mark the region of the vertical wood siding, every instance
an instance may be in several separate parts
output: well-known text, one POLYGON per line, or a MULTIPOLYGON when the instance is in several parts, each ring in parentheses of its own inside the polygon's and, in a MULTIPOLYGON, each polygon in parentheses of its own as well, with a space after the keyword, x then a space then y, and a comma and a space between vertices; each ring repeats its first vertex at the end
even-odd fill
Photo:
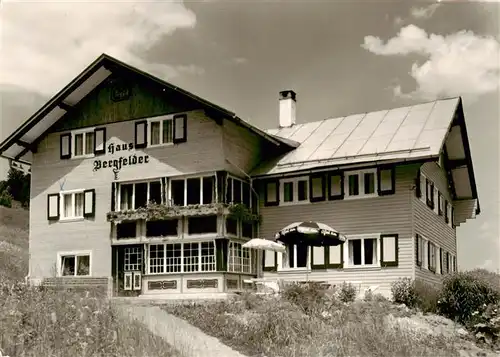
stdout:
MULTIPOLYGON (((307 276, 311 280, 327 280, 335 284, 340 284, 345 281, 361 282, 361 289, 367 288, 371 286, 379 286, 377 291, 386 295, 390 295, 390 286, 393 281, 405 277, 413 277, 413 250, 411 202, 413 196, 414 174, 417 170, 417 166, 413 165, 396 167, 396 191, 394 195, 372 198, 348 200, 330 201, 298 205, 270 207, 261 206, 261 213, 263 217, 263 222, 261 226, 261 237, 270 238, 280 229, 293 222, 310 220, 322 222, 329 225, 347 235, 379 233, 384 234, 399 234, 399 267, 371 268, 332 269, 320 271, 314 271, 307 276)), ((306 273, 279 272, 279 277, 288 280, 305 280, 306 273)), ((264 278, 276 278, 278 274, 265 271, 264 278)), ((261 186, 261 203, 264 196, 261 186)))
MULTIPOLYGON (((123 155, 150 155, 150 163, 123 167, 119 174, 119 181, 133 180, 220 170, 225 168, 224 154, 222 150, 222 136, 221 127, 213 120, 205 116, 203 110, 187 112, 188 142, 170 146, 137 150, 112 155, 108 153, 97 158, 60 160, 59 133, 52 133, 43 139, 34 158, 32 169, 30 236, 30 274, 33 278, 52 276, 56 263, 56 255, 58 251, 92 250, 92 276, 111 276, 111 256, 110 223, 106 222, 106 214, 110 209, 111 199, 111 182, 115 179, 111 168, 102 168, 94 173, 93 165, 94 159, 116 159, 123 155), (96 215, 94 219, 72 222, 48 222, 47 217, 47 194, 58 193, 62 190, 74 190, 77 189, 96 189, 96 215)), ((107 125, 107 144, 113 142, 114 144, 134 142, 135 121, 125 121, 107 125)))

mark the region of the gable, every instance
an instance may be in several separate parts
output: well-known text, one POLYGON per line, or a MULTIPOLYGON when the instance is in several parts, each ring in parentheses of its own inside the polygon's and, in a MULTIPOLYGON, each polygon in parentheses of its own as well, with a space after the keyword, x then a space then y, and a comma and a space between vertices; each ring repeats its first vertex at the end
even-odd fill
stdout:
POLYGON ((55 132, 124 121, 190 111, 202 108, 200 104, 170 89, 166 89, 130 73, 123 72, 119 73, 115 72, 91 92, 80 102, 75 106, 69 109, 67 113, 51 128, 50 132, 55 132))

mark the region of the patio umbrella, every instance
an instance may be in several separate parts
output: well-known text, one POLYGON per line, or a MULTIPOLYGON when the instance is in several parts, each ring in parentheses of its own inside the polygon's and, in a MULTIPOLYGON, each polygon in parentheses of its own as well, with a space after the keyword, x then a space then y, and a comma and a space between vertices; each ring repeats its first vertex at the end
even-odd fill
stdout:
POLYGON ((311 246, 335 246, 345 242, 346 238, 336 230, 329 226, 319 222, 307 221, 305 222, 296 222, 289 225, 276 233, 275 238, 276 241, 286 244, 299 244, 311 246))
POLYGON ((243 248, 248 248, 273 251, 283 253, 286 251, 286 247, 282 244, 274 241, 260 238, 254 238, 247 242, 242 245, 243 248))

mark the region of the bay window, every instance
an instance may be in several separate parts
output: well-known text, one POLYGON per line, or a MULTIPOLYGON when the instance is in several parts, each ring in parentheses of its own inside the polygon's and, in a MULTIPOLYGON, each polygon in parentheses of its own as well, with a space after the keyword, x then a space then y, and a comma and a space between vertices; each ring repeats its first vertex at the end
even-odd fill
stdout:
POLYGON ((226 203, 231 203, 238 204, 242 203, 248 207, 250 207, 251 203, 251 188, 249 183, 237 178, 233 177, 227 177, 226 199, 226 203))
POLYGON ((180 178, 175 178, 170 180, 170 198, 173 205, 182 206, 200 204, 210 204, 215 202, 215 176, 202 176, 204 177, 180 178))
POLYGON ((215 241, 208 242, 175 243, 159 244, 150 244, 148 251, 148 270, 149 274, 175 273, 186 272, 211 272, 216 271, 215 241))
POLYGON ((243 248, 241 243, 233 242, 229 242, 228 251, 228 272, 234 272, 251 273, 251 250, 247 248, 243 248))
POLYGON ((151 181, 130 183, 120 183, 119 188, 119 204, 120 210, 127 210, 136 209, 142 207, 146 207, 149 202, 153 202, 158 204, 162 204, 162 185, 160 179, 151 181))

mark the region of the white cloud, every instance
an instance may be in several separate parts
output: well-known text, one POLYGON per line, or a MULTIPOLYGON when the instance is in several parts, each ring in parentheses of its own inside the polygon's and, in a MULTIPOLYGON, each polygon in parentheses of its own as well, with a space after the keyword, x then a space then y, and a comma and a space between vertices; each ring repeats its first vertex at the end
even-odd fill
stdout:
POLYGON ((419 19, 426 19, 431 17, 440 5, 439 2, 438 3, 432 4, 428 6, 419 8, 415 7, 411 8, 411 13, 412 17, 419 19))
POLYGON ((235 64, 243 64, 247 62, 247 59, 243 57, 235 57, 237 58, 233 58, 232 61, 235 64))
POLYGON ((486 260, 481 264, 476 268, 485 269, 491 271, 496 271, 497 267, 491 259, 487 259, 489 260, 486 260))
POLYGON ((131 2, 112 0, 103 1, 91 0, 80 1, 62 0, 31 2, 11 1, 3 2, 0 17, 1 32, 0 51, 0 83, 20 86, 28 90, 41 92, 45 94, 53 94, 65 85, 102 53, 106 53, 130 64, 164 77, 176 75, 180 72, 199 74, 201 70, 190 65, 175 67, 164 64, 169 59, 165 59, 158 63, 148 63, 140 55, 162 37, 171 34, 177 29, 195 27, 196 16, 181 3, 162 1, 139 1, 131 2))
POLYGON ((401 88, 396 86, 393 91, 396 95, 416 97, 430 100, 440 97, 446 97, 460 95, 477 95, 486 93, 496 90, 499 85, 500 63, 500 44, 496 38, 479 36, 470 31, 462 31, 446 36, 425 33, 426 31, 414 25, 409 25, 402 28, 397 35, 385 42, 378 37, 370 36, 365 36, 364 42, 361 46, 374 54, 384 56, 403 56, 411 54, 416 54, 427 58, 424 63, 413 62, 409 74, 416 80, 417 87, 415 91, 408 93, 402 93, 401 88))

